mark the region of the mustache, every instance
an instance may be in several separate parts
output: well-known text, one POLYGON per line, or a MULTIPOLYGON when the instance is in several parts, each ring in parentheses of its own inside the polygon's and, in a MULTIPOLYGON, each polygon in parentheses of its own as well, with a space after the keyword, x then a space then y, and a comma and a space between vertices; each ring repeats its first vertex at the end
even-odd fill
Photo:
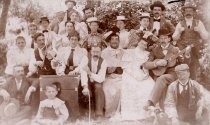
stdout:
POLYGON ((100 57, 97 55, 93 55, 93 57, 98 58, 100 57))

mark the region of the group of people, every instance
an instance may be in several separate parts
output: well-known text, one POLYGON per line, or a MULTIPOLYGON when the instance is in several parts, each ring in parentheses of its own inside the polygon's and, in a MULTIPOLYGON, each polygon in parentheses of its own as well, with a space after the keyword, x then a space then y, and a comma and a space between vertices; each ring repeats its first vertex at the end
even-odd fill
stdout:
MULTIPOLYGON (((209 93, 195 80, 199 80, 199 61, 202 42, 208 39, 208 33, 204 25, 201 20, 195 18, 196 6, 193 2, 186 2, 182 9, 184 18, 175 26, 168 20, 164 19, 165 6, 159 1, 154 2, 150 7, 152 13, 143 12, 140 18, 139 25, 129 31, 125 28, 127 19, 124 14, 116 17, 116 27, 118 31, 114 31, 104 32, 100 27, 100 22, 94 15, 94 9, 89 7, 84 8, 85 19, 81 20, 79 13, 74 8, 76 2, 72 0, 66 0, 65 3, 68 8, 66 12, 60 12, 56 13, 56 18, 52 22, 46 17, 41 17, 39 24, 29 23, 28 28, 28 34, 18 33, 16 29, 10 29, 9 32, 15 34, 15 42, 9 44, 9 49, 7 53, 7 66, 5 71, 7 78, 6 82, 0 89, 0 94, 3 98, 0 108, 3 112, 0 118, 8 123, 13 124, 21 119, 29 117, 32 109, 30 105, 31 98, 34 92, 39 90, 39 80, 35 79, 43 75, 78 75, 80 79, 78 87, 78 99, 80 113, 81 117, 88 117, 89 108, 89 102, 93 111, 91 117, 97 120, 102 120, 105 118, 109 118, 113 120, 144 120, 150 117, 148 112, 155 107, 159 107, 161 112, 166 113, 173 125, 180 125, 185 122, 194 125, 201 124, 208 125, 208 103, 204 97, 209 93), (90 100, 87 99, 90 95, 90 100), (10 112, 17 112, 12 114, 10 112)), ((32 121, 33 124, 63 124, 68 118, 70 113, 64 102, 56 96, 60 90, 57 81, 45 87, 45 92, 47 99, 40 102, 38 110, 35 110, 35 117, 32 121)))

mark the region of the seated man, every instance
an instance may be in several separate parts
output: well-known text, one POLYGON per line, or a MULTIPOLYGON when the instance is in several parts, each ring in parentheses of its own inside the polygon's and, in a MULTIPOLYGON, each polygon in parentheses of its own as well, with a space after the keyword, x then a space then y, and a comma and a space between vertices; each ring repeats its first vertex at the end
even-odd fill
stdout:
POLYGON ((107 61, 107 75, 105 80, 103 84, 103 89, 105 96, 105 115, 106 117, 110 117, 115 114, 116 110, 118 109, 120 98, 120 94, 122 79, 122 75, 123 71, 120 64, 121 64, 121 62, 123 54, 123 49, 121 49, 119 48, 120 42, 119 36, 117 34, 113 33, 106 39, 108 43, 109 41, 109 46, 105 49, 102 52, 101 57, 107 61))
POLYGON ((105 80, 106 73, 107 67, 107 62, 103 59, 101 57, 101 53, 102 49, 100 45, 97 44, 91 47, 91 51, 86 60, 88 63, 87 67, 85 69, 89 80, 88 83, 91 95, 92 104, 92 108, 94 109, 96 119, 101 120, 99 119, 103 118, 104 114, 105 98, 103 88, 103 83, 105 80))
POLYGON ((50 59, 48 55, 50 47, 46 45, 45 41, 45 37, 43 33, 37 33, 35 37, 35 41, 37 45, 37 47, 34 51, 34 55, 35 61, 31 61, 29 67, 29 74, 28 72, 27 76, 31 76, 35 75, 35 74, 39 76, 42 75, 54 75, 56 74, 54 69, 52 69, 51 62, 52 59, 51 58, 50 59))
POLYGON ((26 118, 30 118, 31 114, 32 108, 30 105, 30 98, 33 92, 35 92, 39 82, 37 81, 39 80, 33 80, 33 81, 29 79, 24 76, 24 70, 23 66, 17 65, 13 67, 13 76, 7 80, 5 85, 1 88, 0 89, 0 96, 4 97, 2 98, 4 99, 2 104, 6 104, 6 106, 5 107, 1 105, 0 109, 2 114, 1 117, 1 121, 2 119, 5 123, 6 124, 14 124, 26 118), (3 114, 2 112, 3 110, 3 114))
POLYGON ((162 109, 164 108, 163 103, 167 89, 168 85, 176 79, 176 75, 174 71, 174 67, 177 65, 179 57, 179 49, 171 44, 170 45, 171 38, 169 30, 165 29, 160 29, 159 32, 159 37, 160 45, 157 45, 153 47, 151 53, 149 61, 147 63, 148 66, 152 71, 151 75, 153 75, 153 78, 156 79, 156 83, 151 93, 151 96, 148 101, 148 105, 144 107, 147 110, 149 106, 155 106, 158 102, 162 109))
POLYGON ((191 125, 205 125, 209 124, 208 122, 207 111, 205 106, 204 93, 204 88, 200 84, 195 81, 190 79, 190 77, 189 66, 186 64, 183 64, 176 66, 175 69, 178 79, 170 84, 168 88, 168 89, 165 102, 165 111, 172 120, 172 125, 178 125, 183 122, 187 123, 191 125))

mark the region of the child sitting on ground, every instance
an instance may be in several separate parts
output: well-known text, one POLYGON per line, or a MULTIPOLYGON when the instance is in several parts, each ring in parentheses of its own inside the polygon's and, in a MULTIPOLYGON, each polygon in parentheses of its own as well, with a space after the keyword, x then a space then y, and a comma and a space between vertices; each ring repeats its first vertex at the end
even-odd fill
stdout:
POLYGON ((58 87, 60 83, 56 82, 53 83, 48 85, 46 85, 45 95, 46 93, 47 99, 44 100, 40 102, 39 109, 37 114, 35 118, 32 123, 34 125, 36 124, 41 125, 63 125, 66 120, 68 119, 69 113, 64 101, 63 101, 57 97, 58 92, 59 94, 60 88, 58 87))

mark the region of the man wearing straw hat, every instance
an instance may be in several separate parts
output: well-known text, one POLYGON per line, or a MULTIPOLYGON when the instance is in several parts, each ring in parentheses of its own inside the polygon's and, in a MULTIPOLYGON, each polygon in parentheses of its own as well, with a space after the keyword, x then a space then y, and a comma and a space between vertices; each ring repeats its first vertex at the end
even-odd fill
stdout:
POLYGON ((177 45, 180 49, 181 50, 189 46, 191 49, 185 53, 186 61, 188 64, 190 68, 190 72, 192 80, 193 79, 198 79, 199 65, 200 52, 201 48, 202 40, 206 40, 208 37, 208 33, 203 23, 199 20, 195 18, 196 11, 196 7, 195 3, 188 1, 187 0, 182 8, 184 19, 177 24, 175 31, 172 37, 173 37, 174 40, 177 41, 177 45))

